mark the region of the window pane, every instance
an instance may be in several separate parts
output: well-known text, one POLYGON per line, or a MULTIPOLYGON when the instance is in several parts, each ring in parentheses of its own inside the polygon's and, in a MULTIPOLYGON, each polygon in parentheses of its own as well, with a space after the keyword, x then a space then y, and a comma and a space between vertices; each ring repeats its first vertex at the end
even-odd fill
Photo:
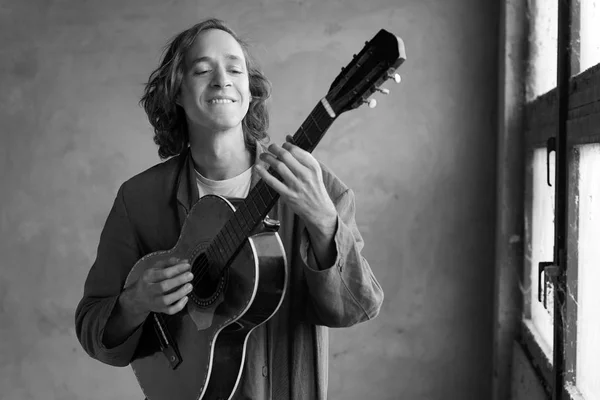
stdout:
POLYGON ((558 22, 558 1, 538 0, 533 0, 529 2, 530 6, 530 21, 531 27, 529 39, 530 56, 526 79, 527 83, 526 92, 526 100, 530 101, 556 87, 557 83, 557 44, 558 22))
MULTIPOLYGON (((553 261, 554 235, 554 188, 547 185, 546 149, 538 149, 534 152, 533 167, 533 183, 531 249, 531 300, 531 317, 533 324, 542 340, 540 344, 548 357, 552 360, 553 334, 553 292, 548 289, 547 300, 547 308, 544 308, 543 303, 538 301, 538 262, 553 261)), ((550 155, 550 170, 551 182, 554 182, 554 153, 550 155)))
POLYGON ((583 71, 599 63, 600 63, 600 0, 580 0, 580 70, 583 71))
POLYGON ((577 372, 576 378, 577 386, 586 400, 600 400, 600 292, 597 287, 600 283, 600 163, 600 144, 580 146, 579 174, 579 193, 578 292, 577 372))

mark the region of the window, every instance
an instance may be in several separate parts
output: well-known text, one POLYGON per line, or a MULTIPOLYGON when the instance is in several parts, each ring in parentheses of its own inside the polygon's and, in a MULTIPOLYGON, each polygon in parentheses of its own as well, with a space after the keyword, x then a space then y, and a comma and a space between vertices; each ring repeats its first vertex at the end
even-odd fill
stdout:
POLYGON ((600 399, 600 294, 597 288, 597 284, 600 280, 600 161, 600 143, 580 146, 576 148, 579 156, 579 196, 578 229, 579 233, 578 248, 578 297, 577 364, 576 385, 585 399, 600 399))
POLYGON ((581 0, 579 14, 580 18, 579 45, 579 58, 580 70, 586 70, 600 62, 600 0, 581 0))
POLYGON ((539 262, 553 262, 554 244, 554 212, 567 212, 567 282, 566 303, 561 312, 565 322, 564 337, 565 361, 562 367, 565 372, 566 392, 571 399, 600 400, 600 291, 597 287, 600 283, 600 0, 573 0, 572 52, 567 137, 568 176, 569 180, 566 210, 555 210, 554 175, 554 152, 547 152, 547 140, 557 134, 558 97, 557 88, 557 52, 558 0, 530 0, 529 51, 525 88, 526 108, 526 149, 525 226, 523 335, 525 344, 549 387, 553 387, 553 347, 555 320, 553 304, 554 288, 538 272, 539 262), (543 291, 537 291, 539 283, 543 291), (544 306, 544 292, 547 300, 544 306))

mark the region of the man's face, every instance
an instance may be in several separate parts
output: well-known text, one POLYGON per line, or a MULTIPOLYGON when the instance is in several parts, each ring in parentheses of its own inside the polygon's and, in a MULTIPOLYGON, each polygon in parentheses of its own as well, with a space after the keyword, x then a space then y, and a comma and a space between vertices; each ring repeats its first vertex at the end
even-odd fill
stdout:
POLYGON ((245 57, 240 45, 229 33, 216 29, 212 29, 200 33, 186 55, 185 64, 185 71, 178 102, 183 108, 189 120, 194 124, 212 131, 222 131, 236 127, 241 123, 248 110, 250 97, 249 80, 245 57))

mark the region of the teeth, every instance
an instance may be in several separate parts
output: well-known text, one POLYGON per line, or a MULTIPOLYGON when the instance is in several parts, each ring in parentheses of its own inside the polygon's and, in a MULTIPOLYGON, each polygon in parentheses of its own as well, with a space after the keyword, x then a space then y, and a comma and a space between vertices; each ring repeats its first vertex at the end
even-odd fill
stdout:
POLYGON ((208 102, 211 104, 219 104, 232 103, 233 101, 229 99, 215 99, 208 102))

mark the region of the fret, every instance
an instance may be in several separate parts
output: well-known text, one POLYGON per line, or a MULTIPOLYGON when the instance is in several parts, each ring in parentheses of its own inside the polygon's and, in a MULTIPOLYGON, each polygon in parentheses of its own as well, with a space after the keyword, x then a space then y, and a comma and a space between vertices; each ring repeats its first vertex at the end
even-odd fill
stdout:
MULTIPOLYGON (((311 147, 313 147, 313 143, 310 139, 310 138, 306 132, 304 127, 301 124, 299 132, 301 135, 301 137, 304 137, 306 141, 309 145, 311 147)), ((304 147, 309 147, 307 146, 301 146, 304 147)))
POLYGON ((220 233, 220 236, 221 246, 223 249, 223 256, 226 260, 228 258, 227 255, 232 253, 233 249, 231 244, 227 239, 227 231, 226 229, 222 229, 220 233))
POLYGON ((228 243, 230 243, 231 254, 232 253, 233 253, 238 246, 237 247, 237 242, 236 238, 233 237, 231 230, 227 224, 226 224, 222 230, 226 233, 229 240, 228 243))
POLYGON ((273 189, 265 183, 264 185, 265 187, 265 191, 268 193, 271 200, 270 201, 276 200, 278 195, 278 193, 273 189))
POLYGON ((243 205, 237 209, 236 216, 236 218, 240 226, 240 229, 243 234, 245 234, 247 227, 248 224, 247 223, 246 219, 245 219, 242 211, 243 205))
POLYGON ((272 193, 270 192, 270 188, 265 182, 261 180, 262 181, 258 183, 261 185, 260 190, 263 193, 267 196, 267 202, 271 202, 273 199, 272 193))
POLYGON ((235 221, 236 225, 237 225, 238 229, 233 229, 235 230, 241 235, 239 236, 243 236, 244 228, 240 220, 239 215, 239 206, 236 212, 235 212, 233 217, 231 220, 231 221, 235 221))
POLYGON ((259 190, 255 192, 257 193, 256 197, 258 197, 262 203, 262 205, 265 209, 268 208, 268 204, 267 203, 264 199, 261 191, 259 190))
POLYGON ((255 201, 252 197, 250 197, 251 203, 254 207, 256 211, 257 220, 258 219, 260 219, 262 213, 260 209, 258 207, 255 201))
POLYGON ((234 236, 236 240, 236 243, 238 247, 243 243, 246 238, 247 237, 243 235, 241 231, 236 229, 234 229, 230 230, 234 233, 234 236))
POLYGON ((231 218, 233 219, 228 222, 228 225, 230 225, 230 232, 233 232, 235 241, 234 242, 239 244, 242 243, 245 238, 240 232, 241 226, 239 225, 239 221, 237 221, 237 218, 231 218), (233 221, 234 219, 237 223, 237 224, 240 229, 236 229, 233 225, 233 221))
POLYGON ((323 133, 323 131, 318 124, 317 120, 314 117, 312 112, 309 116, 312 119, 313 123, 319 132, 319 133, 323 133))
POLYGON ((222 261, 226 261, 226 255, 228 250, 226 247, 227 243, 224 239, 222 233, 219 233, 215 238, 217 242, 216 244, 218 249, 219 255, 222 261))
POLYGON ((247 233, 251 232, 254 226, 255 221, 254 220, 250 211, 248 208, 247 204, 245 203, 243 209, 242 207, 242 212, 246 218, 246 212, 247 214, 247 215, 249 223, 247 229, 247 233))

